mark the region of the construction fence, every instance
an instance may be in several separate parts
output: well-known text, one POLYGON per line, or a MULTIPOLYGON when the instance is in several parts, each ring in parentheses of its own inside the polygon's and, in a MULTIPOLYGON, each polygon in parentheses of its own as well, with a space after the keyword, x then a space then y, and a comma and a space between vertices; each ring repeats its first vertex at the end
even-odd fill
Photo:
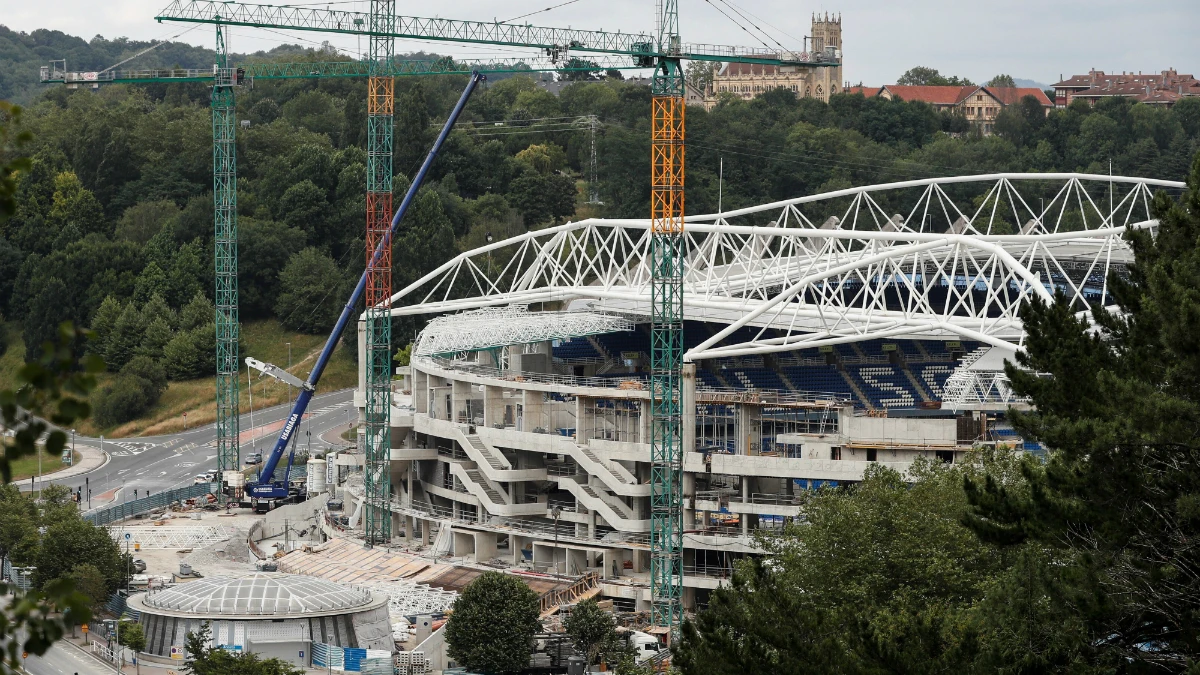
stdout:
POLYGON ((209 494, 216 490, 216 483, 202 483, 171 490, 168 490, 142 498, 112 505, 94 510, 83 515, 83 518, 99 526, 122 520, 133 516, 150 512, 157 509, 163 509, 173 503, 209 494))
MULTIPOLYGON (((393 656, 390 651, 358 648, 347 648, 321 643, 312 643, 312 667, 331 671, 358 672, 367 675, 393 675, 394 671, 393 656)), ((416 673, 410 671, 412 675, 423 675, 426 671, 416 673)))

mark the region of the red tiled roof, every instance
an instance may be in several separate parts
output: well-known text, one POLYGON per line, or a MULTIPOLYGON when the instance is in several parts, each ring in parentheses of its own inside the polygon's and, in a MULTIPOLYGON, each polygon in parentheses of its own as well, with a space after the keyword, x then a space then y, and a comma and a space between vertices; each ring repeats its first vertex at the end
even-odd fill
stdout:
POLYGON ((1053 105, 1042 89, 1034 88, 984 87, 990 94, 1004 105, 1009 105, 1017 103, 1026 96, 1034 96, 1041 105, 1048 107, 1053 105))
POLYGON ((936 105, 954 105, 964 100, 980 88, 976 86, 945 86, 923 85, 885 85, 883 88, 893 95, 905 101, 921 101, 936 105))
POLYGON ((872 97, 877 95, 882 91, 882 87, 853 86, 844 90, 844 93, 854 94, 855 93, 860 93, 865 97, 872 97))

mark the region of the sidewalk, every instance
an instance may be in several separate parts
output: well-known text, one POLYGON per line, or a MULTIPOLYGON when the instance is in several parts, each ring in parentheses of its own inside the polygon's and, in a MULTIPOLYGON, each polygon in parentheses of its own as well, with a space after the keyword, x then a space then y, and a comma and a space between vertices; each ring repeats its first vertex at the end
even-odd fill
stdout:
POLYGON ((40 490, 44 484, 52 484, 102 468, 109 460, 109 455, 98 448, 77 443, 75 449, 81 456, 80 460, 73 465, 55 472, 43 474, 40 478, 36 477, 23 479, 15 483, 23 490, 32 485, 34 490, 40 490))

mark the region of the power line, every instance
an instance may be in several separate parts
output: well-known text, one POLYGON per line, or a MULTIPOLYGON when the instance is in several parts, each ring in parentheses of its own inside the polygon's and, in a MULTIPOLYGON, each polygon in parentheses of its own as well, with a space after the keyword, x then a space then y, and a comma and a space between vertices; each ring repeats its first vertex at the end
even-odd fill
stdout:
POLYGON ((726 12, 710 0, 704 0, 707 3, 740 28, 754 39, 764 46, 767 50, 773 49, 760 38, 749 30, 726 12))
POLYGON ((726 0, 718 0, 740 16, 756 29, 769 39, 773 41, 779 47, 781 58, 787 50, 784 46, 760 27, 754 23, 747 17, 735 6, 726 0))
POLYGON ((497 23, 507 23, 531 16, 549 11, 578 2, 580 0, 569 0, 563 3, 525 14, 499 22, 497 23))

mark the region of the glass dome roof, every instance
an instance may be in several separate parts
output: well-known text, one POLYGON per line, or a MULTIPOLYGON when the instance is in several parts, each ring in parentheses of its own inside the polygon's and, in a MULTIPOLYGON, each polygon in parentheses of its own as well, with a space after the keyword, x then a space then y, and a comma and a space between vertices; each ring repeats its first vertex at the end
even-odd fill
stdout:
POLYGON ((261 572, 243 577, 216 577, 190 582, 148 594, 141 600, 147 608, 201 615, 293 615, 309 613, 323 613, 354 609, 370 604, 372 600, 371 592, 308 576, 261 572))

